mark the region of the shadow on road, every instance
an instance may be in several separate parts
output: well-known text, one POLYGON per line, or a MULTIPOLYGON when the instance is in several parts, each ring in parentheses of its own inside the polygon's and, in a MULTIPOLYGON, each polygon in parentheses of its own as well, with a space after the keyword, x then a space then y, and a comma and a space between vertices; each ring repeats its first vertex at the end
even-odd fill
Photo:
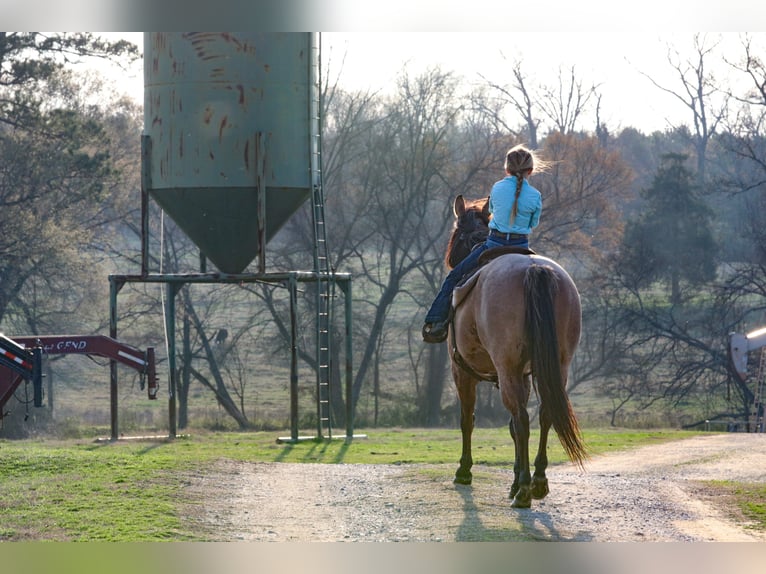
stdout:
POLYGON ((551 514, 544 510, 532 508, 528 509, 511 509, 509 498, 498 504, 507 504, 508 527, 487 527, 482 519, 482 510, 474 499, 472 485, 454 485, 463 500, 463 518, 454 538, 459 541, 589 541, 593 538, 587 532, 568 533, 560 532, 551 514))
POLYGON ((506 528, 489 528, 485 526, 480 516, 481 512, 474 500, 472 488, 470 485, 455 485, 456 489, 463 499, 463 518, 455 535, 456 541, 472 541, 476 542, 493 541, 503 541, 522 540, 526 537, 519 537, 519 531, 517 525, 512 525, 506 528))

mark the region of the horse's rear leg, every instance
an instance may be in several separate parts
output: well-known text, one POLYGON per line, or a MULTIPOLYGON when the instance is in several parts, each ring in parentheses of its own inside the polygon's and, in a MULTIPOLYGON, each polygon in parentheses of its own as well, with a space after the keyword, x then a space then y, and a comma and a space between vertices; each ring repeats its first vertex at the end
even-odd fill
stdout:
POLYGON ((514 442, 514 468, 513 466, 514 479, 510 491, 509 496, 512 500, 519 491, 519 479, 520 467, 518 454, 518 450, 515 446, 516 442, 516 434, 514 430, 514 422, 512 416, 509 421, 509 428, 510 434, 514 442))
POLYGON ((516 456, 514 467, 514 482, 511 489, 510 496, 513 500, 512 507, 517 508, 530 508, 532 499, 531 488, 531 477, 529 467, 529 450, 528 446, 529 436, 529 418, 526 408, 515 409, 512 415, 511 424, 513 428, 512 435, 515 444, 516 456))
POLYGON ((532 495, 530 487, 531 481, 529 458, 529 417, 526 406, 530 388, 528 378, 520 374, 503 376, 499 372, 501 396, 505 406, 511 414, 509 429, 515 445, 514 479, 509 496, 513 499, 512 506, 516 508, 527 508, 531 506, 532 495))
POLYGON ((545 408, 541 407, 539 411, 540 425, 540 438, 538 450, 534 463, 535 469, 534 475, 532 476, 531 489, 532 498, 537 499, 543 499, 549 492, 548 481, 545 472, 548 465, 547 450, 547 439, 552 424, 545 408))
POLYGON ((462 452, 460 460, 460 465, 457 471, 454 479, 454 483, 468 485, 472 483, 472 452, 471 441, 474 424, 474 413, 476 397, 476 382, 470 379, 463 373, 455 373, 454 374, 461 407, 461 420, 462 452))
MULTIPOLYGON (((529 438, 528 433, 526 439, 520 441, 519 435, 516 431, 516 422, 512 413, 508 426, 514 446, 513 473, 513 482, 509 496, 513 501, 519 492, 522 470, 526 468, 526 475, 529 476, 529 454, 526 455, 526 463, 522 459, 524 451, 529 452, 528 446, 529 438)), ((528 376, 522 378, 523 385, 521 389, 517 389, 512 403, 517 403, 525 404, 529 397, 529 390, 531 387, 531 382, 528 376)), ((508 403, 505 403, 506 407, 513 413, 514 409, 511 408, 508 403)), ((527 429, 529 429, 529 422, 527 418, 527 429)), ((523 422, 519 420, 519 425, 523 422)), ((526 406, 524 410, 526 415, 526 406)))

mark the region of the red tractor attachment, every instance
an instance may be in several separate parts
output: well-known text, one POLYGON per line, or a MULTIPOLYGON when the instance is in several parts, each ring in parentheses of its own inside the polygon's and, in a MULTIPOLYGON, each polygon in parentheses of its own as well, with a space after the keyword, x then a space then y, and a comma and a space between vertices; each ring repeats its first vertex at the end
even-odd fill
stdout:
POLYGON ((33 381, 34 403, 36 407, 42 406, 42 355, 47 354, 78 354, 99 356, 113 360, 129 367, 139 372, 141 376, 141 388, 147 387, 148 399, 156 399, 158 386, 157 380, 154 347, 149 347, 143 351, 105 336, 97 335, 76 335, 26 336, 10 338, 0 334, 0 420, 3 416, 3 408, 23 380, 33 381))

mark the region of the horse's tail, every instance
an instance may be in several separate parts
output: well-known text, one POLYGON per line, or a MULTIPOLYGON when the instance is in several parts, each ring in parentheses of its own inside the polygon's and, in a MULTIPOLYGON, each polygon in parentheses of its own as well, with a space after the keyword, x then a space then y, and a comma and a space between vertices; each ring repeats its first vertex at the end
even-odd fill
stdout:
POLYGON ((582 467, 587 455, 576 418, 567 395, 561 370, 554 306, 554 300, 558 287, 558 280, 553 269, 549 266, 533 264, 526 271, 524 282, 524 290, 526 303, 525 330, 526 344, 541 403, 541 409, 545 409, 564 449, 571 461, 582 467))

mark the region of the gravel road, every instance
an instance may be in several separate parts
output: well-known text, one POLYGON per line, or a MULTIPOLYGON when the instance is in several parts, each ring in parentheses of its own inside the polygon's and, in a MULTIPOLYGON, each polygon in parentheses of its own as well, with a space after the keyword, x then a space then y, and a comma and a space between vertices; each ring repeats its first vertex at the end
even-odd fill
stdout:
POLYGON ((766 481, 766 435, 736 433, 696 437, 592 458, 584 472, 568 464, 549 468, 550 495, 542 501, 533 501, 532 509, 513 510, 507 497, 512 479, 512 469, 475 466, 472 486, 456 486, 451 482, 457 465, 391 465, 256 463, 220 462, 213 472, 187 476, 185 520, 198 532, 214 541, 527 541, 531 540, 608 542, 617 541, 762 541, 766 538, 727 514, 725 502, 704 482, 711 480, 766 481))

